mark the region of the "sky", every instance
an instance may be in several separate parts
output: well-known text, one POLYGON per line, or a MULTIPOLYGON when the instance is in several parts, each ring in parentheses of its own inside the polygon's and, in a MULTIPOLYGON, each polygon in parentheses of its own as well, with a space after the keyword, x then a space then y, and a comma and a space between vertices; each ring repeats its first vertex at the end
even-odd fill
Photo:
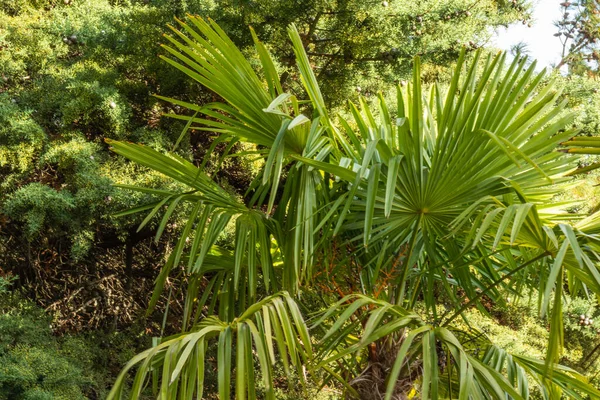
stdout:
POLYGON ((500 28, 496 33, 492 39, 492 44, 503 50, 510 50, 511 46, 523 42, 527 44, 527 48, 531 57, 538 60, 538 66, 543 68, 552 64, 556 64, 559 60, 562 46, 558 37, 552 35, 557 32, 554 22, 560 19, 561 13, 560 0, 532 0, 533 6, 533 20, 532 28, 520 23, 509 26, 509 28, 500 28))

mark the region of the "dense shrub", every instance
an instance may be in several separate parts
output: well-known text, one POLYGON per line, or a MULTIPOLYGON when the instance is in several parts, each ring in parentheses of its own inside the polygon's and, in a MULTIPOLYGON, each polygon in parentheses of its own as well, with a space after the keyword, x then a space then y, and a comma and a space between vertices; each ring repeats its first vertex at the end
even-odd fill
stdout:
POLYGON ((64 340, 65 348, 70 347, 74 349, 69 356, 62 352, 62 343, 52 336, 51 325, 52 319, 36 306, 29 302, 7 293, 1 293, 0 336, 0 398, 17 400, 50 399, 86 399, 85 393, 94 384, 89 374, 92 364, 87 363, 85 355, 90 353, 86 343, 64 340), (88 369, 88 374, 84 374, 84 369, 88 369))
MULTIPOLYGON (((207 13, 215 7, 208 1, 189 6, 167 1, 146 4, 142 2, 82 1, 22 1, 3 2, 0 12, 0 259, 3 268, 14 272, 43 305, 63 308, 66 299, 76 292, 77 309, 93 298, 93 290, 81 291, 80 276, 88 274, 99 277, 87 281, 100 282, 104 276, 126 273, 112 278, 119 282, 129 281, 135 264, 143 276, 152 279, 155 261, 147 262, 143 257, 156 254, 149 240, 157 226, 153 219, 144 232, 135 232, 140 218, 112 218, 112 213, 153 200, 143 193, 132 195, 113 190, 113 183, 164 186, 164 177, 108 156, 103 140, 108 137, 142 142, 161 150, 171 149, 182 128, 176 121, 162 122, 160 114, 169 110, 150 95, 157 92, 166 95, 183 94, 200 99, 208 93, 199 93, 196 86, 183 84, 183 75, 169 68, 155 56, 159 50, 156 39, 176 14, 182 16, 187 12, 207 13), (63 284, 54 286, 59 279, 63 284)), ((123 293, 110 305, 131 308, 132 316, 121 321, 128 324, 142 307, 123 293)), ((247 180, 252 171, 240 161, 231 160, 233 183, 247 180)), ((182 145, 188 155, 192 149, 203 151, 209 141, 195 139, 194 149, 182 145)), ((110 321, 114 318, 111 312, 104 320, 110 321)), ((106 292, 106 288, 97 286, 96 291, 106 292)), ((69 310, 58 313, 65 318, 69 310)))
POLYGON ((121 333, 110 333, 101 331, 77 335, 56 336, 53 332, 54 324, 53 316, 47 313, 30 301, 26 300, 17 292, 9 292, 9 281, 5 278, 0 278, 0 399, 13 400, 56 400, 103 399, 106 395, 114 374, 121 364, 134 354, 136 348, 149 345, 141 331, 133 327, 121 333))

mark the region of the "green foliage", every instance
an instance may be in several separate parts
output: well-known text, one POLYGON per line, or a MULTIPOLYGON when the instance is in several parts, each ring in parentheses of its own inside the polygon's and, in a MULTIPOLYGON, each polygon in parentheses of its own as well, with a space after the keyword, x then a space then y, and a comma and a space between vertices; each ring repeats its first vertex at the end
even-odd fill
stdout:
MULTIPOLYGON (((158 39, 174 16, 184 18, 187 13, 212 17, 222 25, 247 54, 252 43, 245 27, 250 23, 275 57, 274 66, 280 73, 284 87, 300 91, 289 50, 285 45, 287 23, 297 22, 306 43, 315 54, 312 60, 327 89, 327 101, 336 105, 353 96, 358 85, 371 94, 381 84, 408 76, 413 53, 421 53, 428 64, 431 78, 443 74, 463 43, 475 48, 486 40, 490 27, 529 17, 527 7, 491 0, 474 3, 463 0, 414 3, 398 2, 372 7, 361 1, 241 1, 97 0, 9 0, 0 5, 0 195, 0 246, 3 266, 26 280, 44 280, 36 284, 48 286, 50 270, 56 275, 83 263, 96 270, 100 259, 111 258, 110 264, 125 263, 118 249, 128 244, 144 253, 159 226, 156 218, 151 219, 142 233, 135 230, 142 218, 134 216, 117 220, 109 215, 153 200, 148 194, 125 195, 114 191, 109 183, 128 184, 168 188, 172 184, 149 170, 135 167, 108 155, 103 140, 107 138, 143 143, 159 151, 172 150, 185 122, 160 118, 163 113, 179 113, 183 108, 152 98, 154 92, 204 105, 217 99, 199 84, 187 82, 184 76, 158 58, 158 39), (41 266, 50 255, 62 260, 59 266, 41 266), (333 58, 315 53, 337 53, 333 58), (415 23, 423 33, 417 37, 415 23)), ((219 158, 228 145, 223 143, 210 147, 216 135, 190 130, 184 135, 178 153, 199 163, 204 158, 208 160, 207 171, 231 191, 241 196, 261 167, 246 157, 226 158, 219 168, 219 158)), ((235 144, 229 152, 255 152, 254 144, 235 144)), ((186 222, 182 218, 166 227, 167 233, 173 233, 186 222)), ((37 295, 46 297, 56 289, 37 286, 37 295)), ((147 263, 141 267, 150 275, 153 270, 147 263)), ((256 66, 261 61, 255 56, 251 61, 256 66)), ((168 244, 167 234, 160 245, 168 244)))
MULTIPOLYGON (((24 173, 32 169, 35 160, 39 155, 47 139, 42 127, 31 117, 31 111, 23 110, 15 104, 14 99, 10 99, 8 95, 2 94, 0 98, 0 168, 19 173, 24 173)), ((6 189, 6 182, 1 185, 6 189)))
POLYGON ((51 169, 51 173, 63 177, 60 181, 50 186, 35 182, 20 187, 5 198, 3 212, 15 221, 22 222, 24 226, 24 231, 30 240, 38 236, 55 237, 67 234, 71 234, 71 254, 74 259, 79 259, 87 254, 93 242, 94 232, 92 227, 99 215, 107 213, 106 197, 112 193, 111 181, 98 174, 99 163, 96 157, 100 157, 98 146, 77 136, 68 142, 54 141, 39 158, 40 163, 51 169))
POLYGON ((83 368, 90 369, 92 365, 81 361, 81 356, 90 350, 82 343, 76 345, 75 354, 67 355, 62 353, 61 346, 51 334, 51 319, 40 309, 26 301, 11 299, 5 293, 2 298, 2 313, 0 317, 0 398, 20 400, 39 399, 86 399, 85 392, 92 382, 89 375, 84 375, 83 368))
MULTIPOLYGON (((494 27, 530 19, 527 2, 510 2, 491 0, 473 2, 468 0, 426 1, 330 1, 304 0, 293 2, 267 1, 256 2, 223 1, 219 16, 214 18, 229 34, 237 44, 244 46, 251 44, 250 37, 239 27, 252 25, 260 39, 269 44, 273 55, 292 77, 297 73, 293 69, 293 56, 286 47, 278 44, 288 41, 286 27, 292 23, 296 24, 322 87, 325 100, 331 104, 340 104, 357 92, 373 97, 379 89, 409 77, 413 55, 419 54, 427 69, 425 80, 430 81, 436 80, 447 73, 447 66, 456 60, 462 46, 474 49, 487 42, 494 27)), ((294 81, 282 77, 284 84, 294 85, 294 81)))
MULTIPOLYGON (((99 331, 76 335, 57 336, 53 332, 53 318, 32 302, 25 300, 16 292, 1 290, 0 295, 0 399, 15 400, 71 400, 97 398, 106 398, 107 388, 117 367, 135 353, 137 348, 149 345, 134 327, 126 331, 109 333, 99 331)), ((7 281, 3 277, 0 282, 7 281)))
MULTIPOLYGON (((281 361, 285 371, 304 372, 321 386, 337 380, 348 396, 361 398, 402 397, 417 391, 422 398, 531 398, 535 386, 543 398, 600 396, 579 371, 559 364, 564 351, 566 299, 600 294, 598 221, 600 214, 578 215, 564 211, 571 203, 556 201, 571 185, 570 174, 579 160, 553 150, 577 132, 569 128, 574 118, 551 85, 541 85, 545 75, 520 57, 505 65, 505 54, 483 57, 479 51, 469 63, 462 51, 448 87, 424 88, 419 59, 415 59, 411 84, 397 87, 396 109, 393 113, 382 95, 372 106, 361 96, 359 104, 349 103, 351 118, 333 121, 295 25, 288 28, 308 106, 282 87, 275 65, 263 44, 252 34, 263 71, 262 77, 255 73, 250 62, 216 23, 191 16, 169 40, 164 60, 225 99, 203 107, 177 99, 163 98, 196 113, 192 116, 171 114, 195 129, 221 132, 220 141, 254 143, 265 164, 243 199, 236 198, 219 186, 205 171, 180 156, 166 156, 146 146, 109 140, 113 151, 187 186, 187 190, 159 191, 131 186, 127 188, 157 195, 146 221, 165 209, 160 225, 164 227, 182 203, 188 207, 188 219, 157 280, 150 307, 154 307, 171 273, 186 274, 189 284, 182 319, 182 332, 131 358, 108 397, 120 400, 128 371, 137 366, 131 398, 138 398, 145 381, 152 382, 156 396, 163 399, 202 395, 207 344, 216 344, 219 398, 229 399, 233 388, 237 398, 257 399, 252 366, 256 355, 265 386, 265 398, 274 398, 272 367, 281 361), (537 342, 545 357, 533 358, 524 347, 513 354, 493 343, 493 339, 458 320, 467 318, 469 309, 476 306, 484 315, 491 306, 505 304, 507 296, 533 296, 549 329, 546 345, 537 342), (303 293, 317 291, 327 311, 318 313, 308 329, 297 303, 303 293), (231 251, 214 245, 224 227, 235 219, 235 245, 231 251), (426 311, 415 310, 422 302, 426 311)), ((538 339, 544 327, 533 324, 530 333, 538 339)))
POLYGON ((580 130, 579 135, 586 136, 596 136, 600 131, 600 84, 597 80, 586 77, 572 74, 566 77, 560 78, 558 83, 562 87, 569 102, 569 108, 577 113, 577 117, 575 121, 575 126, 580 130))
POLYGON ((69 211, 74 208, 73 199, 71 195, 67 192, 59 192, 45 185, 38 183, 33 183, 18 190, 9 197, 5 204, 5 208, 7 215, 11 215, 25 222, 27 227, 26 233, 31 236, 41 233, 42 229, 48 226, 55 225, 59 228, 64 225, 69 223, 69 211))
POLYGON ((2 386, 7 388, 4 395, 8 398, 21 399, 86 399, 81 390, 86 384, 85 380, 80 379, 81 371, 66 360, 58 357, 56 353, 43 349, 26 346, 15 346, 2 356, 2 386))
MULTIPOLYGON (((575 133, 559 131, 572 123, 567 117, 552 125, 556 93, 547 88, 532 97, 537 81, 521 62, 512 65, 515 91, 506 89, 512 73, 501 67, 473 63, 475 73, 456 70, 461 81, 450 81, 450 70, 463 47, 467 59, 482 57, 473 51, 486 42, 493 27, 530 19, 526 2, 452 0, 411 2, 317 1, 100 1, 8 0, 0 5, 0 245, 4 268, 37 277, 35 288, 46 297, 50 282, 70 283, 64 272, 79 273, 84 266, 102 276, 107 265, 127 264, 130 276, 115 278, 137 286, 136 273, 153 274, 151 261, 132 267, 132 258, 111 247, 150 249, 139 243, 156 236, 158 251, 174 249, 158 280, 151 307, 160 303, 161 289, 172 284, 171 273, 190 285, 188 297, 181 304, 183 337, 142 354, 159 364, 175 353, 183 361, 174 377, 195 375, 201 363, 188 362, 177 345, 201 338, 212 343, 222 368, 205 374, 224 395, 230 378, 240 396, 251 389, 239 379, 257 366, 264 394, 282 396, 277 370, 295 382, 306 377, 320 384, 345 386, 346 392, 376 393, 360 384, 364 367, 375 365, 369 351, 374 347, 386 350, 388 372, 429 367, 417 380, 416 390, 435 390, 437 348, 461 367, 441 377, 454 384, 472 378, 479 389, 498 395, 504 367, 539 377, 560 357, 564 324, 565 353, 560 361, 583 372, 593 362, 569 355, 595 345, 593 334, 564 316, 579 312, 578 294, 599 289, 593 265, 598 224, 594 215, 573 228, 560 224, 580 217, 557 211, 552 201, 568 183, 563 173, 576 165, 552 154, 553 144, 575 133), (508 293, 534 288, 550 320, 548 364, 517 358, 531 348, 515 348, 513 360, 484 339, 474 341, 499 360, 491 382, 483 376, 482 359, 452 327, 462 312, 439 316, 433 299, 442 299, 456 309, 483 308, 481 290, 496 304, 508 293), (234 42, 218 45, 220 54, 199 68, 182 57, 203 58, 207 45, 189 52, 176 31, 162 41, 173 48, 166 59, 190 65, 204 77, 195 83, 157 57, 157 39, 174 15, 182 18, 188 13, 214 17, 234 42), (307 337, 293 303, 255 303, 284 288, 294 296, 325 289, 315 302, 328 308, 344 294, 359 292, 378 301, 336 305, 307 337), (400 341, 399 325, 414 333, 407 363, 388 357, 401 349, 376 335, 400 341), (145 148, 113 143, 115 149, 143 165, 136 165, 107 154, 105 139, 144 143, 145 148), (115 212, 140 205, 152 214, 112 218, 115 212), (187 121, 190 125, 173 158, 159 155, 171 150, 187 121), (286 45, 288 23, 296 23, 293 49, 286 45), (147 188, 132 194, 112 187, 113 183, 147 188), (487 72, 503 83, 495 93, 484 77, 487 72), (344 329, 335 342, 324 334, 333 325, 344 329), (400 82, 400 96, 376 91, 400 82), (411 308, 425 298, 425 315, 413 316, 411 308), (332 117, 348 99, 359 99, 336 119, 332 117), (218 339, 201 330, 210 327, 228 332, 218 339), (420 87, 436 81, 444 82, 425 96, 420 87), (278 324, 287 329, 282 336, 264 334, 278 324), (229 377, 220 372, 229 361, 238 367, 229 377), (246 30, 248 23, 267 46, 258 43, 246 30), (155 93, 179 99, 170 103, 149 96, 155 93), (468 120, 465 107, 471 107, 480 119, 468 120), (241 347, 228 354, 229 340, 241 347), (422 65, 413 65, 413 55, 419 54, 422 65), (370 322, 371 333, 356 321, 370 322), (417 79, 407 86, 414 66, 417 79), (565 291, 574 298, 562 305, 565 291), (492 92, 481 104, 473 100, 492 92), (318 357, 309 357, 311 342, 318 357), (176 119, 161 120, 164 111, 176 119)), ((35 383, 36 369, 61 372, 65 380, 55 383, 86 393, 89 365, 104 356, 126 362, 135 349, 113 355, 129 343, 116 337, 57 343, 50 351, 31 337, 24 344, 11 346, 11 374, 24 378, 10 383, 36 398, 59 396, 57 387, 35 383), (95 341, 111 344, 106 352, 95 351, 95 341)), ((580 77, 563 83, 577 114, 573 122, 587 135, 597 132, 595 83, 580 77)), ((539 355, 546 350, 541 328, 531 320, 504 320, 528 331, 539 355)), ((557 368, 554 383, 578 373, 557 368)), ((587 389, 576 382, 563 387, 566 393, 587 389)), ((179 364, 172 363, 164 369, 172 377, 179 364)), ((539 385, 556 390, 546 381, 539 385)))
POLYGON ((11 285, 13 280, 15 280, 15 278, 14 277, 10 277, 0 276, 0 294, 3 294, 7 292, 11 285))
POLYGON ((0 7, 0 11, 1 11, 9 15, 14 16, 31 9, 36 9, 47 8, 52 7, 60 3, 58 0, 5 0, 0 7))
MULTIPOLYGON (((4 3, 0 13, 0 154, 0 240, 2 247, 6 244, 3 261, 6 268, 30 280, 34 274, 28 272, 44 254, 57 254, 69 263, 76 262, 96 263, 97 255, 110 256, 111 247, 142 241, 147 233, 138 235, 134 229, 136 218, 116 220, 109 215, 148 200, 148 195, 131 196, 115 193, 111 185, 115 182, 159 186, 168 184, 157 175, 108 157, 102 139, 109 137, 143 142, 162 150, 171 149, 182 127, 180 123, 161 123, 160 116, 164 109, 149 95, 161 86, 161 92, 168 93, 182 87, 183 78, 158 61, 156 40, 174 14, 183 15, 187 12, 206 13, 214 7, 209 1, 187 7, 169 1, 144 4, 137 2, 113 2, 107 1, 40 2, 22 2, 4 3), (7 245, 14 240, 18 245, 7 245)), ((243 164, 229 160, 234 184, 248 179, 248 168, 237 168, 243 164)), ((191 85, 187 93, 202 101, 204 95, 191 85)), ((148 229, 157 229, 154 220, 148 229)), ((112 263, 123 263, 122 259, 113 259, 112 263)))

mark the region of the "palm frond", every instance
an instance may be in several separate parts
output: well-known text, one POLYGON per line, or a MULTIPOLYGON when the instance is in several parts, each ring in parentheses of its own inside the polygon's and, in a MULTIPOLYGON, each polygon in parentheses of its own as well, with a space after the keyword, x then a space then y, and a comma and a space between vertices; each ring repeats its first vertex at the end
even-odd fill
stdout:
POLYGON ((283 292, 266 298, 254 304, 230 323, 224 322, 215 316, 207 317, 193 327, 189 332, 164 339, 154 347, 134 357, 124 368, 106 399, 124 399, 123 388, 129 371, 137 367, 130 398, 139 398, 147 380, 151 378, 155 371, 159 372, 159 392, 154 394, 160 399, 177 399, 202 398, 204 377, 206 366, 206 351, 212 342, 217 342, 218 384, 220 398, 227 399, 231 397, 230 386, 235 371, 235 392, 238 399, 247 398, 251 400, 257 398, 254 379, 255 360, 257 358, 264 385, 264 398, 275 399, 273 380, 273 366, 276 362, 275 348, 280 358, 289 358, 292 365, 296 367, 299 379, 304 380, 302 367, 306 361, 312 357, 312 348, 307 329, 296 304, 287 293, 283 292), (234 339, 237 343, 232 351, 234 339))

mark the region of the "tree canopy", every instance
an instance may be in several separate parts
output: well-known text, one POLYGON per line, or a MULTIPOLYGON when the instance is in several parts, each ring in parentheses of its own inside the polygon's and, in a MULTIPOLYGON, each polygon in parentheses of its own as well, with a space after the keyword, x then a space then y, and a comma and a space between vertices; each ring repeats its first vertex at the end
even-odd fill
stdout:
POLYGON ((588 74, 592 76, 597 76, 600 58, 598 44, 600 37, 600 4, 595 0, 584 0, 577 2, 564 1, 560 4, 563 12, 562 19, 556 22, 558 32, 554 35, 560 38, 563 47, 560 61, 557 67, 568 66, 570 73, 579 75, 588 74))

